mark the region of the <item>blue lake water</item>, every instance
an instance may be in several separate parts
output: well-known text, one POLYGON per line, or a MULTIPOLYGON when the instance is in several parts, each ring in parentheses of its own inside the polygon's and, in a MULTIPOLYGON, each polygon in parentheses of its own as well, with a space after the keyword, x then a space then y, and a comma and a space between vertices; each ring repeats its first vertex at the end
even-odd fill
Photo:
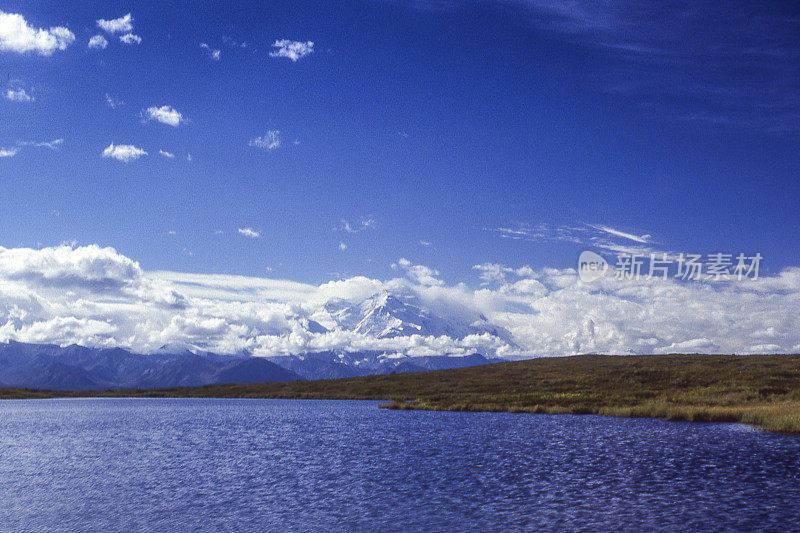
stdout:
POLYGON ((0 529, 11 531, 137 530, 396 531, 619 529, 704 530, 783 530, 797 527, 800 519, 800 437, 762 433, 741 425, 673 423, 656 420, 581 416, 391 411, 379 409, 376 402, 251 400, 95 399, 90 400, 0 401, 0 529))

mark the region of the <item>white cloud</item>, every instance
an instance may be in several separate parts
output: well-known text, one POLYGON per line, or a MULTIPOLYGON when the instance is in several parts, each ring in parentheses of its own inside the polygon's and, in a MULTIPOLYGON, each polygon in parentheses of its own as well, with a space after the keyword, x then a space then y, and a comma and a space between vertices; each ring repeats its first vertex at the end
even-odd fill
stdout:
POLYGON ((148 153, 142 149, 132 145, 115 145, 112 143, 102 152, 102 157, 107 158, 112 158, 127 163, 135 160, 143 156, 149 155, 148 153))
POLYGON ((133 31, 133 20, 131 14, 129 13, 119 18, 110 20, 100 19, 96 21, 98 27, 107 32, 112 34, 121 33, 128 33, 133 31))
POLYGON ((146 110, 146 113, 150 120, 155 120, 161 123, 175 127, 186 121, 181 113, 170 106, 165 106, 158 107, 151 107, 146 110))
POLYGON ((119 37, 120 42, 130 45, 133 44, 141 44, 142 38, 136 34, 130 33, 125 34, 119 37))
POLYGON ((162 156, 166 158, 173 159, 175 158, 175 154, 163 150, 159 150, 159 154, 162 156))
POLYGON ((338 247, 340 251, 346 251, 348 247, 347 246, 344 242, 340 242, 338 247))
POLYGON ((43 147, 51 149, 51 150, 55 150, 62 145, 64 141, 63 138, 59 138, 52 141, 46 142, 26 142, 21 145, 28 146, 43 147))
POLYGON ((121 287, 138 281, 142 273, 139 264, 119 254, 112 248, 101 248, 95 245, 75 248, 65 245, 37 250, 25 248, 7 249, 0 247, 0 271, 3 277, 9 280, 25 280, 31 286, 41 286, 62 288, 79 287, 101 292, 112 287, 121 287))
POLYGON ((402 258, 391 267, 396 270, 403 271, 411 280, 420 285, 425 286, 443 285, 442 281, 438 279, 439 272, 424 265, 413 265, 408 259, 402 258))
POLYGON ((98 34, 90 38, 88 44, 88 48, 93 49, 105 49, 108 45, 108 41, 103 36, 98 34))
POLYGON ((608 252, 649 255, 651 253, 673 253, 667 251, 654 248, 654 242, 651 234, 644 234, 640 235, 616 229, 607 225, 593 224, 579 224, 558 226, 545 224, 517 224, 513 226, 498 227, 490 229, 505 239, 534 242, 565 242, 577 244, 586 247, 597 248, 608 252))
POLYGON ((27 92, 22 88, 13 89, 9 88, 6 92, 5 96, 8 100, 16 102, 31 102, 35 99, 26 93, 27 92))
POLYGON ((35 52, 41 55, 48 56, 57 50, 65 50, 75 39, 75 35, 65 27, 52 27, 48 30, 30 26, 22 15, 0 11, 0 51, 20 53, 35 52))
POLYGON ((276 40, 272 46, 277 49, 269 54, 272 57, 285 57, 295 62, 313 52, 314 43, 311 41, 304 42, 285 40, 276 40))
POLYGON ((244 228, 238 228, 238 233, 247 237, 252 238, 256 238, 260 237, 260 232, 254 230, 251 228, 248 227, 244 228))
POLYGON ((223 353, 248 349, 258 356, 325 350, 375 350, 413 355, 483 353, 511 356, 564 355, 578 353, 657 353, 684 351, 732 353, 797 351, 800 340, 800 268, 789 268, 774 276, 730 284, 683 283, 659 278, 634 282, 607 277, 594 284, 581 283, 574 269, 534 269, 489 263, 477 270, 501 273, 476 290, 464 284, 444 285, 432 269, 401 260, 395 265, 404 277, 382 281, 359 276, 329 282, 316 286, 292 281, 240 276, 143 271, 139 264, 110 248, 61 246, 38 250, 0 248, 0 340, 129 347, 150 352, 169 342, 185 342, 223 353), (470 323, 482 316, 491 324, 508 330, 518 348, 487 332, 456 337, 411 335, 383 339, 338 325, 324 304, 336 298, 356 305, 373 296, 387 292, 403 295, 425 310, 454 322, 470 323), (313 319, 328 328, 328 332, 314 333, 303 326, 313 319))
POLYGON ((22 142, 18 142, 17 145, 11 148, 0 148, 0 158, 7 158, 15 156, 23 147, 31 146, 34 147, 43 147, 55 150, 63 144, 63 139, 58 139, 48 142, 32 142, 28 141, 22 142))
POLYGON ((473 270, 480 272, 480 277, 485 283, 496 282, 504 282, 510 274, 522 277, 531 276, 535 274, 532 268, 528 266, 517 268, 512 268, 496 263, 486 263, 473 266, 473 270))
POLYGON ((281 145, 280 131, 276 130, 270 130, 262 137, 257 137, 249 141, 248 145, 252 147, 256 147, 267 150, 272 150, 277 148, 281 145))
POLYGON ((200 47, 208 52, 210 58, 215 61, 219 61, 221 54, 221 50, 212 48, 206 43, 200 43, 200 47))
POLYGON ((615 237, 619 237, 639 243, 649 243, 652 235, 646 234, 641 236, 633 234, 602 225, 589 225, 593 228, 606 233, 610 235, 615 237))

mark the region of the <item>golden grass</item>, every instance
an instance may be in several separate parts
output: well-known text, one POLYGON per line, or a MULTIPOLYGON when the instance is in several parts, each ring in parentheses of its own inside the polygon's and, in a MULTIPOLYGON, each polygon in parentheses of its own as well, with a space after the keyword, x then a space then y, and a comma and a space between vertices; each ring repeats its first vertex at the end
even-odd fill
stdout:
POLYGON ((0 398, 40 398, 66 396, 189 397, 330 399, 365 399, 390 401, 384 407, 395 409, 474 411, 501 411, 525 413, 566 413, 634 417, 650 417, 699 422, 739 422, 778 432, 800 432, 800 355, 762 355, 744 356, 677 355, 651 356, 581 356, 537 359, 442 371, 329 380, 243 385, 225 385, 188 388, 70 393, 0 389, 0 398))

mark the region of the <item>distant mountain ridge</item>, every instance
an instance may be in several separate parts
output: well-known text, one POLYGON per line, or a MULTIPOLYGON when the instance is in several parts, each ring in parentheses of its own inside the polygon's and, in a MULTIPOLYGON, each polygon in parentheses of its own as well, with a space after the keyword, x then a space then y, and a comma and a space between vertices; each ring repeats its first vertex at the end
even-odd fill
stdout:
POLYGON ((393 373, 415 372, 477 366, 501 361, 499 359, 489 359, 477 353, 465 356, 445 356, 389 357, 381 353, 372 351, 339 353, 331 351, 287 356, 268 357, 269 360, 299 375, 304 379, 331 379, 393 373))
POLYGON ((149 389, 154 388, 198 386, 231 383, 254 383, 341 378, 379 374, 423 371, 481 365, 496 361, 477 354, 460 357, 444 356, 406 357, 390 356, 377 352, 338 353, 334 351, 264 358, 244 355, 225 355, 193 350, 187 346, 167 345, 153 354, 139 354, 120 348, 92 348, 75 345, 63 347, 47 344, 30 344, 10 341, 0 344, 0 387, 63 390, 149 389))
POLYGON ((133 388, 154 388, 231 383, 254 383, 298 380, 300 376, 263 358, 248 358, 201 353, 185 350, 174 353, 163 351, 153 354, 136 354, 122 348, 98 349, 74 345, 62 348, 54 345, 26 344, 12 341, 0 344, 0 386, 62 390, 95 390, 133 388))

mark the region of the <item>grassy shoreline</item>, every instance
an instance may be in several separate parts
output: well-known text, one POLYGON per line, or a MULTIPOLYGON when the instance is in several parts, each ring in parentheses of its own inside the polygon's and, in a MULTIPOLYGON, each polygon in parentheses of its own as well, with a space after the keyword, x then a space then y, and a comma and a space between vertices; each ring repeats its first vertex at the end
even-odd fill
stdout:
POLYGON ((706 422, 741 422, 776 432, 800 433, 800 355, 655 355, 651 356, 578 356, 538 359, 451 370, 330 380, 138 390, 71 392, 0 389, 0 399, 23 399, 69 397, 155 397, 330 399, 363 399, 387 401, 386 408, 455 411, 500 411, 526 413, 593 414, 628 417, 647 417, 706 422))

